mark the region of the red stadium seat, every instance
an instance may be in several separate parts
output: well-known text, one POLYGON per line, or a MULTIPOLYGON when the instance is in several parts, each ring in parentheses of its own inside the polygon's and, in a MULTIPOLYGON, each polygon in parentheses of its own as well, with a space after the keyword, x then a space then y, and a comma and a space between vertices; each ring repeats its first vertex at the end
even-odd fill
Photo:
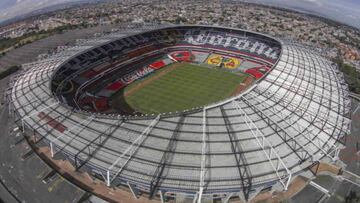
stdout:
POLYGON ((107 90, 116 91, 120 89, 125 85, 119 81, 117 81, 113 83, 106 87, 107 90))
POLYGON ((96 99, 94 102, 95 109, 98 111, 104 111, 108 110, 109 106, 108 105, 108 98, 104 97, 102 98, 96 99))
POLYGON ((83 98, 79 100, 79 104, 84 105, 88 104, 92 104, 92 102, 93 102, 95 98, 90 96, 87 96, 83 97, 83 98))
POLYGON ((91 78, 97 75, 98 73, 92 70, 92 69, 90 70, 89 70, 81 74, 81 76, 88 78, 91 78))
POLYGON ((179 52, 174 52, 170 54, 172 58, 173 57, 175 60, 179 61, 183 61, 190 62, 191 60, 191 53, 187 51, 177 51, 179 52))
POLYGON ((149 67, 155 70, 156 70, 160 69, 166 65, 164 62, 165 61, 160 60, 162 61, 157 61, 149 65, 149 67))
POLYGON ((40 119, 41 120, 45 120, 45 121, 49 126, 62 133, 68 128, 55 119, 51 117, 43 112, 40 112, 38 115, 38 116, 40 119))
POLYGON ((261 78, 264 74, 270 70, 271 69, 265 66, 260 66, 262 67, 250 68, 252 69, 247 69, 245 72, 252 75, 257 79, 261 78))
POLYGON ((253 69, 249 69, 245 71, 247 73, 253 76, 257 79, 261 78, 263 75, 264 74, 260 72, 255 69, 251 68, 253 69))

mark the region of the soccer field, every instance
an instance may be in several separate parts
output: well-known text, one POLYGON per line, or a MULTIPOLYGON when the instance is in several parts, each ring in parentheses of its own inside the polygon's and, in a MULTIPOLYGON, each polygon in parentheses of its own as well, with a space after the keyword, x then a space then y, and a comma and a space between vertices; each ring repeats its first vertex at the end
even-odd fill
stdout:
POLYGON ((219 101, 231 96, 239 85, 248 76, 240 73, 231 73, 223 70, 212 68, 202 67, 198 65, 185 63, 176 63, 163 68, 141 80, 135 82, 126 87, 120 94, 116 94, 112 99, 113 108, 118 109, 126 108, 128 110, 139 112, 146 114, 170 112, 180 111, 202 106, 219 101))

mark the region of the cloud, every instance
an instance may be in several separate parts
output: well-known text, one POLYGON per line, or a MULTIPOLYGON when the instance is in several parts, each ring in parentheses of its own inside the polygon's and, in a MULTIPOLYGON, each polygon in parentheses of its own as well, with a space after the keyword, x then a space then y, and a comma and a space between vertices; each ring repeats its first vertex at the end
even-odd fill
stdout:
POLYGON ((301 1, 310 3, 314 4, 318 6, 323 6, 323 2, 320 0, 299 0, 301 1))
POLYGON ((9 19, 13 18, 17 16, 26 14, 36 10, 41 9, 45 7, 54 5, 66 2, 75 1, 80 1, 78 0, 0 0, 0 10, 0 14, 4 14, 0 16, 0 22, 9 19), (12 5, 10 6, 6 6, 4 2, 8 3, 12 3, 12 5), (5 6, 1 7, 4 3, 5 6))
POLYGON ((298 10, 322 16, 344 23, 354 26, 360 29, 360 5, 359 0, 256 0, 259 2, 275 6, 298 10), (351 13, 351 16, 347 15, 351 13))

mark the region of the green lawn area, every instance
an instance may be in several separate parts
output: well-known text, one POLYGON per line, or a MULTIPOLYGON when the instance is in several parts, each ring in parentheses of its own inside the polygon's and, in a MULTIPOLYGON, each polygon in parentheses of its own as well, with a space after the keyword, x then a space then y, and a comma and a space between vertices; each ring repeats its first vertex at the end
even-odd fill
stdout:
MULTIPOLYGON (((126 87, 121 94, 116 94, 115 98, 111 98, 115 101, 114 104, 119 105, 124 105, 131 109, 145 114, 169 112, 179 111, 201 106, 219 101, 231 96, 238 86, 247 76, 243 74, 236 74, 218 69, 202 67, 198 65, 184 63, 182 64, 172 64, 141 80, 135 82, 126 87), (145 82, 154 77, 159 77, 140 88, 138 88, 129 95, 125 96, 127 92, 137 85, 145 82), (178 67, 160 76, 156 76, 167 69, 171 69, 173 65, 178 67)), ((113 107, 119 109, 117 105, 113 107)))

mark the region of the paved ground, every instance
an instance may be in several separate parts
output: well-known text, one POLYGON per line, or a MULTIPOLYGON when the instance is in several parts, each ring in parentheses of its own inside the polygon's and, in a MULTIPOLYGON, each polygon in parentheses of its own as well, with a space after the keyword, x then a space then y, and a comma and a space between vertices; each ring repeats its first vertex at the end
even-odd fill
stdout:
POLYGON ((0 69, 2 70, 14 65, 19 65, 31 62, 36 60, 38 55, 45 53, 49 50, 52 50, 59 46, 70 45, 74 44, 77 39, 85 39, 91 37, 93 37, 95 33, 99 33, 111 31, 113 29, 117 27, 113 25, 108 26, 99 26, 90 28, 82 29, 71 30, 61 34, 57 34, 44 39, 42 39, 32 43, 10 51, 3 57, 0 58, 0 69))
MULTIPOLYGON (((9 116, 7 106, 1 106, 0 109, 0 165, 0 194, 2 201, 7 203, 18 202, 35 202, 33 203, 56 202, 77 202, 84 195, 84 191, 77 188, 56 174, 48 180, 47 184, 43 184, 42 180, 51 170, 35 153, 27 153, 32 151, 26 141, 22 139, 22 135, 13 132, 14 125, 13 122, 13 118, 9 116)), ((6 85, 7 79, 0 81, 0 88, 2 93, 6 85)))
MULTIPOLYGON (((86 193, 56 174, 48 179, 47 183, 43 183, 43 178, 52 171, 36 154, 32 153, 30 147, 20 134, 12 132, 15 127, 12 116, 9 116, 7 106, 0 105, 0 203, 25 202, 37 202, 41 203, 46 202, 58 203, 71 202, 83 202, 87 203, 98 202, 106 202, 86 193)), ((84 39, 93 37, 95 33, 100 33, 109 32, 118 26, 111 25, 109 26, 101 26, 79 30, 73 30, 46 38, 13 50, 9 51, 6 56, 0 58, 0 71, 14 65, 18 65, 31 62, 36 60, 38 55, 55 49, 56 47, 66 45, 73 45, 77 39, 84 39)), ((9 77, 0 81, 0 98, 3 98, 3 94, 6 88, 9 77)))
POLYGON ((322 192, 321 192, 315 188, 309 185, 308 184, 305 188, 296 195, 294 196, 290 202, 295 203, 314 203, 318 201, 321 197, 323 195, 322 192), (312 195, 309 195, 310 194, 312 195))
MULTIPOLYGON (((352 119, 352 125, 351 134, 348 138, 346 144, 347 148, 340 153, 341 158, 347 165, 346 170, 347 170, 360 176, 360 156, 355 152, 359 151, 358 146, 360 143, 360 103, 354 100, 353 99, 352 112, 353 112, 352 119)), ((349 195, 351 191, 356 192, 357 196, 360 197, 360 188, 352 184, 345 181, 341 181, 343 182, 336 184, 338 185, 333 186, 334 190, 334 195, 325 202, 332 203, 345 202, 345 198, 349 195)), ((359 201, 352 201, 355 202, 360 202, 360 198, 359 201)))
MULTIPOLYGON (((305 189, 293 197, 289 202, 296 203, 300 203, 304 202, 311 203, 315 202, 332 203, 337 203, 346 202, 346 197, 349 196, 351 191, 359 197, 360 197, 360 187, 357 186, 346 181, 342 181, 338 179, 328 176, 321 176, 314 180, 315 182, 328 190, 332 194, 330 198, 309 184, 305 189)), ((353 112, 352 119, 352 124, 351 135, 349 135, 346 141, 346 149, 342 150, 340 154, 340 159, 347 165, 346 170, 347 170, 360 176, 360 157, 357 153, 359 149, 360 143, 360 104, 357 100, 353 100, 352 111, 353 112)), ((360 199, 358 200, 353 199, 353 202, 349 201, 348 203, 360 202, 360 199)))

